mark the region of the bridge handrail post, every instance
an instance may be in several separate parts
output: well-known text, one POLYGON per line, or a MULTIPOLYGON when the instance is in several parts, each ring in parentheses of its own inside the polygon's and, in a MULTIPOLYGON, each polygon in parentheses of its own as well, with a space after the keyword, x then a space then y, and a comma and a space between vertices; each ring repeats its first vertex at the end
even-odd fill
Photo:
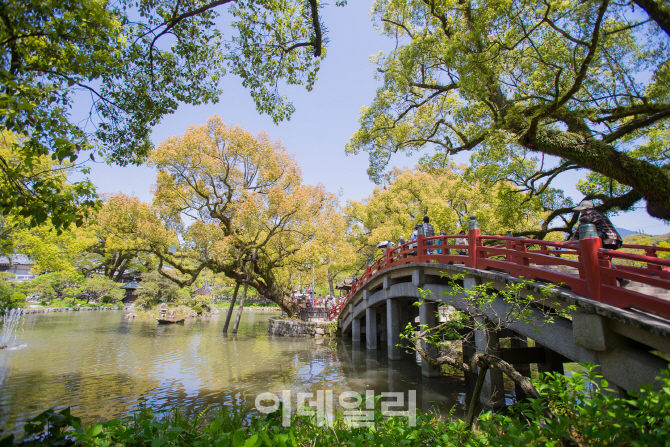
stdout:
MULTIPOLYGON (((506 249, 510 250, 514 250, 515 248, 515 241, 511 240, 507 240, 505 241, 506 249)), ((515 256, 512 254, 508 253, 505 257, 507 262, 515 262, 515 256)), ((506 237, 514 237, 511 231, 506 232, 506 237)))
POLYGON ((417 262, 421 263, 422 261, 423 263, 423 257, 425 249, 425 235, 421 232, 420 231, 417 235, 417 262))
POLYGON ((583 265, 589 298, 601 302, 602 300, 599 251, 602 247, 602 241, 598 235, 595 225, 591 223, 586 223, 579 226, 579 234, 580 258, 583 265))
POLYGON ((481 244, 479 237, 481 233, 475 215, 470 215, 468 239, 469 249, 469 267, 473 268, 477 268, 477 260, 478 256, 477 249, 481 244))
MULTIPOLYGON (((645 250, 645 255, 648 257, 654 258, 658 258, 658 256, 656 252, 655 247, 647 247, 643 250, 645 250)), ((662 271, 663 269, 661 266, 648 263, 647 264, 647 269, 654 270, 662 271)))

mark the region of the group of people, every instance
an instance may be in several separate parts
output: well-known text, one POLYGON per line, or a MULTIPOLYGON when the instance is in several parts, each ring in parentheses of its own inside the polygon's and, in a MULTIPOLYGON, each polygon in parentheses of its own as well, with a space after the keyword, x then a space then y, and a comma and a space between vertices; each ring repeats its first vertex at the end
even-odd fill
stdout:
MULTIPOLYGON (((576 211, 580 211, 580 225, 589 222, 593 224, 596 228, 596 232, 602 241, 603 248, 607 249, 616 250, 622 246, 623 240, 609 219, 604 215, 596 210, 592 201, 585 200, 572 210, 576 211)), ((429 217, 425 216, 421 224, 415 225, 409 241, 410 242, 409 249, 417 249, 417 243, 415 242, 418 238, 419 230, 423 228, 423 234, 427 237, 435 237, 435 231, 429 217)), ((573 243, 579 240, 579 228, 577 227, 574 232, 566 241, 566 243, 573 243)), ((455 245, 468 245, 468 239, 464 237, 455 238, 455 245)), ((442 239, 435 241, 427 241, 426 245, 442 245, 442 239)), ((442 254, 442 249, 430 249, 427 254, 442 254)), ((403 236, 399 236, 398 247, 408 243, 403 236)), ((467 255, 468 250, 462 248, 457 250, 457 253, 461 255, 467 255)), ((446 254, 451 254, 451 249, 446 249, 446 254)), ((465 231, 460 231, 459 235, 466 235, 465 231)), ((445 232, 440 232, 439 236, 445 236, 445 232)), ((416 254, 415 251, 409 254, 416 254)))
POLYGON ((312 296, 306 300, 306 307, 310 308, 323 307, 330 308, 339 304, 342 298, 337 298, 329 294, 324 297, 320 296, 312 296))
MULTIPOLYGON (((580 224, 569 237, 564 244, 571 244, 579 241, 579 226, 589 222, 595 226, 596 232, 602 241, 602 245, 604 249, 615 250, 619 248, 623 245, 623 240, 608 217, 596 210, 593 201, 585 200, 572 210, 580 212, 580 224)), ((411 243, 418 239, 419 230, 423 228, 423 234, 427 237, 435 237, 435 231, 428 216, 425 216, 422 223, 415 226, 409 241, 410 242, 409 249, 414 251, 417 247, 417 242, 411 243)), ((464 237, 455 239, 455 245, 468 245, 468 239, 464 237)), ((442 238, 435 241, 427 241, 426 245, 442 245, 442 238)), ((429 249, 427 254, 442 254, 442 248, 438 249, 429 249)), ((468 249, 459 248, 456 252, 461 255, 467 255, 468 249)), ((631 281, 620 278, 617 278, 620 285, 624 286, 631 281)), ((398 246, 406 244, 405 238, 401 235, 398 241, 398 246)), ((445 249, 447 254, 451 254, 451 249, 445 249)), ((458 235, 465 235, 465 231, 460 231, 458 235)), ((416 251, 408 253, 410 255, 416 255, 416 251)), ((440 236, 445 236, 445 232, 440 232, 440 236)))
MULTIPOLYGON (((433 226, 430 222, 430 218, 428 216, 424 216, 422 224, 415 225, 409 241, 411 244, 408 248, 413 249, 417 248, 417 242, 412 243, 418 239, 419 230, 423 228, 423 234, 427 237, 435 237, 435 231, 433 226)), ((468 239, 465 237, 460 237, 455 239, 455 245, 468 245, 468 239)), ((426 245, 442 245, 442 239, 435 241, 427 241, 426 245)), ((442 254, 442 248, 438 249, 434 249, 428 250, 428 254, 442 254)), ((400 236, 398 242, 398 247, 407 243, 402 235, 400 236)), ((467 249, 461 249, 456 250, 459 255, 467 255, 467 249)), ((445 249, 445 254, 451 254, 451 249, 445 249)), ((460 231, 459 234, 465 236, 465 231, 460 231)), ((442 231, 439 235, 442 236, 447 235, 442 231)), ((417 253, 415 252, 409 253, 414 255, 417 253)))

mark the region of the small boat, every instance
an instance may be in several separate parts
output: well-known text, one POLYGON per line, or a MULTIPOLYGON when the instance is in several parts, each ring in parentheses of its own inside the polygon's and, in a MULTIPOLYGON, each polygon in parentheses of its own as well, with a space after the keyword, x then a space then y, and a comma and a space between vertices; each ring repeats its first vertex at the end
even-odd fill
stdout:
POLYGON ((166 324, 183 323, 185 319, 185 317, 181 317, 165 316, 167 317, 157 318, 158 324, 166 324))

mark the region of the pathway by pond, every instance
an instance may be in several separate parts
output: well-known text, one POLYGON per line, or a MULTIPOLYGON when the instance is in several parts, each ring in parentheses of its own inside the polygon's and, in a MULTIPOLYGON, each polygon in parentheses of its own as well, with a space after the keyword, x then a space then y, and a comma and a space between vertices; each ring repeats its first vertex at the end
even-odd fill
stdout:
POLYGON ((25 316, 20 350, 0 350, 0 428, 10 432, 20 429, 25 421, 51 407, 59 409, 69 406, 86 423, 127 415, 144 405, 159 411, 178 406, 190 412, 199 411, 211 405, 246 403, 253 407, 257 394, 268 392, 281 396, 281 390, 291 390, 294 400, 298 393, 332 389, 335 399, 344 391, 375 392, 416 390, 418 408, 428 410, 433 404, 448 409, 456 405, 461 412, 465 389, 461 376, 430 379, 420 377, 420 368, 409 356, 403 361, 388 363, 386 351, 369 351, 351 344, 350 339, 322 340, 291 338, 267 335, 268 315, 244 313, 237 338, 222 335, 223 316, 188 321, 183 325, 159 325, 153 320, 125 320, 120 312, 87 312, 59 314, 35 314, 25 316))

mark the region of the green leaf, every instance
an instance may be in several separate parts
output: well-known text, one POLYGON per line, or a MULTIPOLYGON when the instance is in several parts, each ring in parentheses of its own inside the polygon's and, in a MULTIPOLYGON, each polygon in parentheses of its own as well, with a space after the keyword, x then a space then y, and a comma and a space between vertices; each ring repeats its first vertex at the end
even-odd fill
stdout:
POLYGON ((90 432, 91 433, 87 433, 92 437, 95 437, 99 435, 102 431, 103 427, 103 424, 99 423, 100 424, 95 425, 90 432))
POLYGON ((255 434, 248 438, 244 444, 244 447, 258 447, 260 446, 262 442, 258 435, 259 434, 255 434))

